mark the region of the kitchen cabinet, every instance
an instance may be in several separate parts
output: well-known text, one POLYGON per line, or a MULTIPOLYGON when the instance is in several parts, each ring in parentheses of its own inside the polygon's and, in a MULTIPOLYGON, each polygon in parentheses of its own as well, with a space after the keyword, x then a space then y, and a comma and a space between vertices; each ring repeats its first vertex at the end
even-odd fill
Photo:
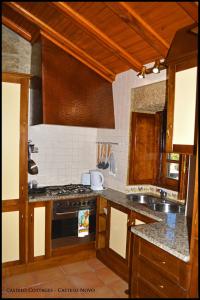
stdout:
POLYGON ((132 258, 130 268, 129 289, 131 298, 143 298, 147 297, 164 298, 187 298, 188 280, 188 264, 184 262, 172 255, 154 245, 139 237, 133 234, 132 233, 131 242, 131 250, 132 258))
POLYGON ((102 197, 100 197, 97 202, 97 217, 96 242, 97 258, 99 259, 115 272, 121 277, 128 282, 129 272, 130 248, 130 240, 131 232, 130 230, 132 226, 141 224, 150 223, 155 221, 148 217, 144 216, 129 209, 121 205, 117 204, 102 197))
POLYGON ((10 73, 3 73, 2 76, 2 144, 2 200, 17 200, 23 203, 27 198, 27 131, 28 97, 29 75, 10 73))
POLYGON ((129 168, 129 184, 155 184, 158 176, 160 153, 161 124, 161 115, 159 112, 155 114, 141 113, 133 112, 132 114, 131 131, 129 168))
POLYGON ((178 153, 193 154, 195 150, 196 140, 196 136, 197 118, 196 113, 197 91, 197 34, 190 31, 195 25, 191 25, 177 31, 173 40, 166 59, 166 62, 168 66, 168 89, 167 112, 166 142, 166 152, 173 152, 178 153))
POLYGON ((27 168, 28 164, 27 159, 28 121, 27 123, 28 107, 28 92, 30 75, 14 73, 2 73, 2 201, 2 238, 3 266, 13 265, 26 262, 27 261, 26 248, 26 202, 28 197, 27 186, 27 168))
POLYGON ((29 219, 28 223, 29 227, 29 262, 34 261, 38 259, 45 258, 47 258, 51 256, 51 201, 47 201, 45 202, 41 202, 29 203, 29 219))
MULTIPOLYGON (((70 55, 43 36, 41 37, 41 58, 36 59, 36 62, 32 61, 33 66, 41 61, 42 84, 33 77, 32 81, 31 106, 32 117, 30 121, 31 125, 40 124, 38 123, 49 124, 90 127, 103 128, 115 128, 114 113, 112 87, 112 83, 109 82, 70 55), (41 93, 42 96, 42 105, 38 102, 38 97, 41 93), (34 114, 38 114, 39 120, 37 121, 34 114), (37 110, 34 106, 34 103, 38 105, 37 110), (36 111, 41 109, 41 115, 36 111), (42 93, 40 89, 42 85, 42 93)), ((39 47, 35 47, 37 51, 39 47)))
POLYGON ((97 200, 96 219, 96 244, 95 246, 97 251, 99 251, 101 249, 105 249, 106 241, 107 220, 107 201, 105 198, 101 197, 100 196, 97 200))
POLYGON ((20 260, 20 255, 19 242, 20 244, 19 237, 19 232, 20 226, 19 228, 20 218, 19 211, 11 211, 9 212, 3 212, 2 215, 2 263, 11 262, 20 260))

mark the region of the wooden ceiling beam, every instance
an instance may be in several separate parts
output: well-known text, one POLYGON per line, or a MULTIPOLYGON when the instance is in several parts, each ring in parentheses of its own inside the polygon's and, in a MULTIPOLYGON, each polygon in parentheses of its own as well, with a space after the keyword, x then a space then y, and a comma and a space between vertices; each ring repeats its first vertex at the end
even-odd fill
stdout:
POLYGON ((84 51, 78 47, 69 40, 57 32, 52 28, 46 24, 41 20, 34 15, 29 11, 21 6, 19 3, 13 2, 6 2, 6 5, 10 6, 10 7, 30 21, 36 25, 42 30, 47 33, 50 37, 59 43, 63 44, 65 47, 65 51, 77 59, 103 77, 108 81, 111 82, 115 79, 115 73, 108 69, 89 55, 84 51))
POLYGON ((33 44, 39 39, 40 35, 40 30, 38 29, 39 30, 35 31, 36 32, 32 35, 31 44, 33 44))
POLYGON ((7 27, 13 31, 17 33, 25 39, 30 42, 32 38, 31 34, 23 29, 22 27, 18 25, 8 18, 4 16, 2 16, 2 23, 7 27))
POLYGON ((51 2, 52 6, 53 5, 61 11, 65 16, 65 17, 69 17, 77 23, 82 29, 87 31, 90 34, 96 39, 102 43, 106 48, 110 50, 132 68, 136 71, 137 71, 141 70, 142 66, 142 64, 124 49, 116 43, 103 32, 92 23, 81 15, 76 11, 68 4, 65 2, 51 2))
POLYGON ((161 54, 163 58, 165 57, 170 46, 149 24, 127 3, 129 2, 105 2, 105 3, 114 13, 118 15, 118 17, 127 24, 139 35, 153 48, 160 54, 161 54))
POLYGON ((198 3, 194 2, 176 2, 195 22, 198 22, 198 3))

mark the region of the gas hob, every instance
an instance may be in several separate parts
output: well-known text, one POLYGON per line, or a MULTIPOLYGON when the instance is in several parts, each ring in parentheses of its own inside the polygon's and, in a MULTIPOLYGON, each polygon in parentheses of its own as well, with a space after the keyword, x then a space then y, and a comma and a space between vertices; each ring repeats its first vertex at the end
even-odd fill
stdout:
POLYGON ((80 184, 68 184, 70 185, 52 186, 41 187, 29 189, 29 195, 37 195, 56 196, 69 195, 84 194, 82 195, 87 194, 93 192, 89 185, 88 186, 80 184))

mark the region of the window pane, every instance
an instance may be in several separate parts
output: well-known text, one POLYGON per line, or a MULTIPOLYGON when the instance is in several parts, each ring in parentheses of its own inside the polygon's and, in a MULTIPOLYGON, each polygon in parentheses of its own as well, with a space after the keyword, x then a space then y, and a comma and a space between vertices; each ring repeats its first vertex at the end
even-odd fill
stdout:
POLYGON ((174 160, 179 160, 180 156, 180 154, 176 153, 168 153, 167 155, 167 159, 174 160))
POLYGON ((179 164, 177 163, 167 163, 167 175, 165 175, 169 178, 177 180, 179 179, 179 164))

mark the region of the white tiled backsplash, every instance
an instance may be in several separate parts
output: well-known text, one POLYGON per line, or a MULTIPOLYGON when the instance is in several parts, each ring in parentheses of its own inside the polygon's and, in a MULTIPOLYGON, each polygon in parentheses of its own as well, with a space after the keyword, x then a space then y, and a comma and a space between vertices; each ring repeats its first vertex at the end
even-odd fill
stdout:
POLYGON ((96 169, 96 139, 97 129, 93 128, 74 127, 68 126, 46 125, 29 126, 29 139, 39 149, 39 153, 32 153, 32 158, 38 166, 39 172, 37 175, 29 175, 29 180, 37 180, 39 185, 61 185, 73 183, 81 183, 81 172, 87 172, 91 169, 96 169))

